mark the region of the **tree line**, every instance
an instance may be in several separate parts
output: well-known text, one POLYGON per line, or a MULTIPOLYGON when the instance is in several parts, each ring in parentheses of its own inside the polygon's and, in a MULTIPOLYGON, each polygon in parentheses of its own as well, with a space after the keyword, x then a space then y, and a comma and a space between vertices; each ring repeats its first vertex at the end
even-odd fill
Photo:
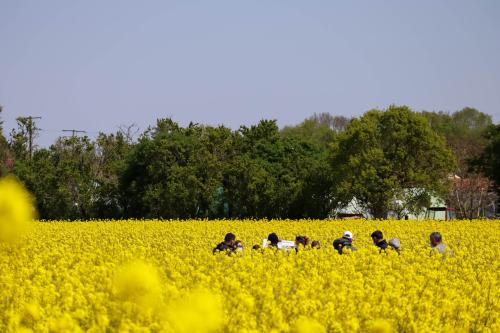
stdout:
POLYGON ((499 176, 500 128, 492 123, 490 116, 469 107, 453 113, 437 112, 415 112, 406 106, 391 106, 384 110, 371 110, 359 117, 350 118, 328 114, 316 114, 297 125, 279 128, 275 120, 262 120, 257 124, 233 130, 224 126, 210 126, 194 123, 184 127, 170 119, 160 119, 135 139, 130 128, 123 128, 114 133, 100 133, 95 140, 85 136, 61 136, 47 149, 31 145, 37 130, 33 119, 20 118, 8 137, 0 134, 1 175, 12 174, 22 181, 35 197, 40 219, 163 218, 325 218, 333 215, 354 199, 374 217, 385 218, 389 212, 419 212, 430 204, 431 196, 444 197, 461 218, 480 217, 492 200, 496 203, 500 181, 499 176))

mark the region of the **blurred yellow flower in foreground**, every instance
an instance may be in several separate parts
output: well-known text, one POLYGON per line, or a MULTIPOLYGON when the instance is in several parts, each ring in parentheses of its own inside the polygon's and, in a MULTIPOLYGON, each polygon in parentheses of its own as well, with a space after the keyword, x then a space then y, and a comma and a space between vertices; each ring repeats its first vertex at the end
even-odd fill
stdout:
POLYGON ((128 301, 136 303, 142 308, 147 308, 155 306, 158 303, 161 296, 161 285, 159 276, 155 268, 152 266, 140 261, 135 261, 121 267, 118 271, 114 283, 119 298, 124 301, 128 301))
POLYGON ((224 314, 222 310, 222 304, 219 298, 211 292, 205 289, 196 289, 188 293, 181 298, 177 300, 172 301, 167 308, 167 319, 173 332, 183 333, 196 332, 220 332, 224 319, 224 314))
POLYGON ((16 242, 29 230, 31 223, 35 217, 35 210, 31 194, 13 177, 6 177, 1 179, 0 180, 0 241, 7 242, 16 242))

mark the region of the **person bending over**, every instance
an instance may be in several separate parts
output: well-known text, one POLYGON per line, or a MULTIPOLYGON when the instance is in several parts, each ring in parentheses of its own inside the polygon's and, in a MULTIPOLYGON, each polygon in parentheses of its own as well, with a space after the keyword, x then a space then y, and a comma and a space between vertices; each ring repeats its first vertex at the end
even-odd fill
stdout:
POLYGON ((302 246, 304 248, 308 246, 310 242, 309 238, 306 236, 296 236, 295 243, 295 249, 297 253, 300 247, 302 246))
POLYGON ((375 246, 377 246, 380 250, 380 252, 385 251, 388 247, 389 245, 385 239, 384 240, 383 233, 379 230, 375 230, 371 235, 371 237, 375 246))
POLYGON ((280 240, 276 233, 272 233, 270 234, 269 234, 267 239, 268 241, 268 246, 271 247, 278 248, 278 244, 280 241, 280 240))
POLYGON ((343 253, 344 247, 353 251, 357 250, 352 244, 353 240, 353 236, 352 232, 348 231, 345 231, 342 237, 337 239, 333 242, 333 246, 335 250, 337 250, 339 254, 343 254, 343 253))
POLYGON ((217 253, 218 252, 226 252, 230 254, 236 250, 236 245, 235 247, 236 240, 236 236, 232 233, 227 233, 225 236, 224 241, 218 244, 213 250, 213 254, 217 253))

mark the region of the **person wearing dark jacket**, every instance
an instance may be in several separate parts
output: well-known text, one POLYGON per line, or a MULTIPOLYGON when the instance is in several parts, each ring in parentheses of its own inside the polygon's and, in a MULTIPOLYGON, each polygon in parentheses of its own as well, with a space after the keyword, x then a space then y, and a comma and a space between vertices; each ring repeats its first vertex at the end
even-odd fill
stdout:
POLYGON ((301 245, 304 249, 305 248, 309 245, 310 241, 309 237, 305 236, 296 236, 295 243, 295 249, 297 253, 301 245))
POLYGON ((267 239, 270 247, 278 248, 278 244, 280 241, 280 240, 276 233, 272 233, 270 234, 269 234, 267 239))
POLYGON ((224 241, 218 244, 213 250, 213 255, 217 252, 226 252, 229 254, 235 252, 236 248, 235 244, 236 240, 236 238, 234 234, 233 233, 229 233, 225 235, 224 241))
POLYGON ((316 249, 320 249, 321 247, 320 242, 318 240, 314 240, 313 242, 312 240, 311 247, 311 248, 316 249))
POLYGON ((377 246, 380 250, 380 252, 385 251, 389 246, 389 245, 385 239, 384 240, 383 233, 379 230, 375 230, 371 235, 371 237, 375 246, 377 246))
POLYGON ((346 248, 351 250, 355 252, 356 248, 352 246, 353 237, 352 232, 348 231, 345 231, 342 237, 335 240, 334 239, 333 245, 334 249, 338 251, 339 254, 343 254, 343 249, 346 248))

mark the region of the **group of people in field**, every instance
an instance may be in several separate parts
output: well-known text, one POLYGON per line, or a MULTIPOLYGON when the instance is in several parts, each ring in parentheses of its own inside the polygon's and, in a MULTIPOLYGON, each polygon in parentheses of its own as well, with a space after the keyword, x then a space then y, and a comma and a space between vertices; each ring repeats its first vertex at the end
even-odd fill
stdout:
MULTIPOLYGON (((294 249, 297 253, 301 248, 321 249, 320 241, 316 240, 310 241, 309 237, 301 235, 297 236, 294 241, 281 240, 276 233, 272 233, 264 240, 262 245, 253 245, 252 250, 260 250, 264 248, 272 248, 286 250, 294 249)), ((401 255, 401 241, 397 238, 393 238, 388 241, 385 240, 382 231, 377 230, 370 234, 374 245, 378 248, 380 253, 392 250, 401 255)), ((243 251, 243 245, 242 241, 236 239, 236 237, 232 232, 225 235, 224 241, 218 244, 213 250, 213 254, 220 252, 224 252, 230 255, 239 251, 243 251)), ((357 249, 353 244, 353 233, 350 231, 345 231, 341 237, 333 241, 333 247, 341 256, 344 250, 356 251, 357 249)), ((442 235, 438 232, 434 232, 429 235, 431 249, 441 254, 450 253, 442 239, 442 235)))
MULTIPOLYGON (((390 239, 388 243, 384 238, 382 231, 376 229, 371 235, 372 240, 375 246, 378 247, 380 252, 385 251, 389 249, 393 250, 400 254, 400 250, 401 244, 399 239, 395 238, 390 239)), ((333 242, 333 246, 335 250, 337 250, 339 254, 342 254, 344 249, 348 249, 352 251, 358 250, 352 245, 353 239, 353 234, 349 231, 345 231, 342 237, 337 239, 333 242)))

